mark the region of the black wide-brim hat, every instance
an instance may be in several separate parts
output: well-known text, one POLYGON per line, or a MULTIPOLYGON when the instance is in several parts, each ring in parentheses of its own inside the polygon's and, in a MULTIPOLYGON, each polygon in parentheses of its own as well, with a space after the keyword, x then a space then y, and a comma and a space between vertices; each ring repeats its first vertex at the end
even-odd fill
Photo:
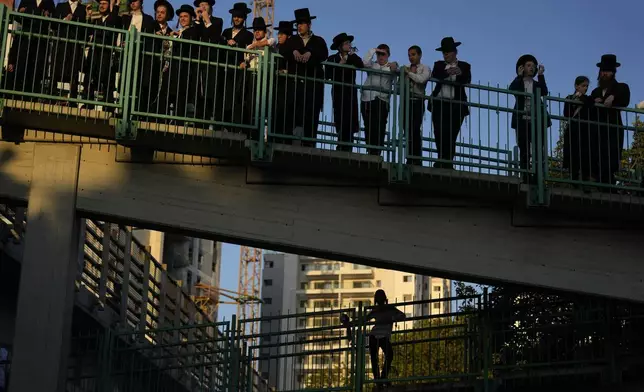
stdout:
POLYGON ((354 38, 354 36, 349 35, 343 32, 343 33, 339 34, 333 38, 333 42, 331 46, 330 47, 331 50, 337 50, 345 41, 353 42, 354 38))
POLYGON ((232 9, 228 10, 230 11, 228 12, 234 16, 240 16, 245 18, 253 11, 247 7, 246 3, 240 2, 234 4, 232 9))
POLYGON ((191 15, 194 19, 196 16, 196 15, 195 11, 193 7, 187 4, 183 4, 177 10, 175 14, 179 17, 181 13, 187 13, 191 15))
POLYGON ((292 21, 280 21, 278 25, 278 32, 284 34, 288 35, 292 35, 295 30, 294 27, 294 22, 292 21))
POLYGON ((436 51, 443 52, 452 52, 456 50, 456 48, 462 44, 461 42, 456 42, 453 37, 446 37, 441 40, 441 46, 438 48, 436 48, 436 51))
POLYGON ((273 26, 271 25, 267 25, 263 17, 257 17, 253 19, 252 26, 250 29, 257 30, 266 30, 267 28, 273 26))
POLYGON ((303 22, 309 22, 317 18, 315 17, 317 16, 311 16, 308 8, 301 8, 303 9, 298 9, 294 11, 295 21, 296 23, 303 22))
POLYGON ((597 67, 599 67, 601 71, 602 70, 613 70, 613 71, 622 65, 617 61, 617 56, 613 54, 604 54, 606 55, 602 55, 600 63, 597 63, 597 67))
POLYGON ((170 3, 166 0, 156 0, 154 4, 154 8, 155 12, 156 10, 159 6, 163 6, 165 7, 167 11, 167 15, 166 17, 167 21, 171 21, 174 17, 175 12, 174 8, 171 3, 170 3))
POLYGON ((207 2, 212 8, 215 4, 217 2, 214 0, 194 0, 193 4, 195 7, 199 7, 202 2, 207 2))
POLYGON ((516 64, 516 68, 515 69, 517 73, 520 66, 524 66, 527 62, 533 62, 535 65, 535 72, 539 64, 535 56, 534 56, 530 54, 523 54, 518 60, 516 64))

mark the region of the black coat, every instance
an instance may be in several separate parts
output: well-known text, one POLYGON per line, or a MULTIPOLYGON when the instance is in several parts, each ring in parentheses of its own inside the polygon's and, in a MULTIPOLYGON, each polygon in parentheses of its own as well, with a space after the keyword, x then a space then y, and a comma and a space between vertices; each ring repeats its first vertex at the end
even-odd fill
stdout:
MULTIPOLYGON (((249 71, 244 70, 239 67, 244 60, 244 52, 233 51, 222 49, 220 52, 220 62, 236 68, 225 67, 223 71, 223 75, 217 83, 224 83, 218 91, 223 91, 222 100, 223 98, 223 105, 225 110, 236 109, 242 110, 243 104, 246 100, 244 87, 252 81, 249 76, 249 71)), ((222 36, 226 46, 230 46, 226 43, 230 40, 235 40, 234 48, 245 48, 252 43, 254 38, 253 34, 245 28, 241 29, 234 38, 232 37, 233 29, 228 28, 223 31, 222 36)))
POLYGON ((570 95, 565 99, 576 102, 565 102, 563 115, 566 119, 567 125, 564 130, 563 163, 562 167, 576 170, 584 166, 583 173, 588 173, 591 160, 595 160, 597 145, 597 138, 596 127, 589 122, 597 119, 596 118, 593 99, 587 95, 577 97, 570 95))
MULTIPOLYGON (((84 52, 86 40, 90 33, 89 29, 82 27, 60 23, 51 23, 54 36, 67 41, 58 41, 53 44, 52 58, 54 65, 54 81, 75 82, 78 78, 78 72, 84 67, 85 63, 84 52)), ((65 1, 57 4, 53 17, 61 20, 72 14, 72 22, 86 22, 86 5, 82 4, 78 1, 75 11, 73 13, 69 2, 65 1)))
MULTIPOLYGON (((143 13, 141 29, 141 32, 145 33, 149 33, 153 34, 157 24, 152 16, 145 13, 143 13)), ((130 30, 132 20, 132 16, 128 14, 122 16, 122 28, 126 30, 130 30)))
POLYGON ((169 87, 168 96, 183 100, 187 99, 189 103, 195 102, 199 92, 199 88, 196 84, 198 73, 198 64, 187 60, 194 59, 198 59, 199 46, 188 41, 201 41, 202 37, 201 30, 197 27, 193 26, 183 30, 180 41, 172 41, 172 59, 169 65, 169 87))
POLYGON ((324 79, 325 75, 322 63, 328 59, 328 50, 326 42, 322 37, 315 35, 311 37, 306 45, 301 37, 297 35, 290 37, 281 53, 286 58, 288 74, 296 74, 300 76, 313 78, 324 79), (297 50, 300 54, 311 53, 311 57, 307 63, 296 63, 293 52, 297 50))
MULTIPOLYGON (((339 130, 349 130, 353 133, 359 132, 358 92, 356 85, 356 69, 352 69, 327 65, 325 67, 326 79, 341 83, 350 84, 350 86, 340 85, 332 85, 332 97, 335 127, 339 130)), ((347 57, 345 65, 352 66, 358 69, 364 68, 364 64, 361 58, 357 54, 352 54, 347 57)), ((341 59, 340 53, 336 53, 328 58, 327 62, 340 64, 341 59)))
MULTIPOLYGON (((532 104, 534 105, 541 102, 542 97, 548 96, 548 89, 544 75, 539 75, 537 80, 533 84, 533 93, 532 104), (539 89, 540 95, 536 94, 539 89)), ((522 95, 515 95, 516 99, 511 121, 511 127, 514 129, 519 129, 518 125, 519 119, 525 115, 524 111, 526 96, 522 95)), ((510 90, 520 92, 526 92, 523 77, 517 76, 512 82, 509 87, 510 90)), ((547 127, 551 126, 551 121, 548 115, 547 127)), ((537 106, 536 110, 540 110, 537 106)))
MULTIPOLYGON (((461 75, 456 76, 456 79, 453 83, 447 80, 450 76, 446 71, 446 61, 436 61, 434 65, 431 78, 440 80, 436 84, 432 93, 432 97, 438 97, 444 84, 454 84, 454 101, 467 102, 468 100, 464 84, 465 85, 471 83, 471 66, 469 63, 462 61, 457 62, 458 66, 461 70, 461 75)), ((466 103, 462 103, 460 112, 463 117, 469 115, 469 109, 466 103)), ((433 101, 428 99, 428 111, 432 111, 433 101)), ((439 101, 435 104, 438 105, 439 101)))
MULTIPOLYGON (((202 65, 200 68, 200 76, 202 87, 202 91, 205 97, 209 99, 214 99, 218 91, 223 91, 223 75, 225 75, 223 68, 213 65, 202 65)), ((202 37, 202 41, 212 44, 223 45, 223 19, 211 16, 211 25, 207 27, 201 24, 196 24, 200 29, 202 37)), ((208 47, 204 47, 200 49, 201 59, 211 64, 224 62, 224 57, 225 53, 217 48, 208 47)), ((217 99, 217 104, 219 107, 222 99, 217 99)))
MULTIPOLYGON (((98 86, 103 83, 104 88, 113 88, 115 75, 118 71, 119 64, 121 64, 119 57, 123 52, 115 50, 117 44, 119 33, 100 29, 94 29, 90 37, 90 43, 98 46, 90 46, 85 68, 89 75, 85 75, 93 80, 93 85, 98 86), (106 86, 109 82, 110 86, 106 86)), ((118 14, 118 10, 116 7, 104 20, 100 17, 91 21, 92 25, 113 28, 121 28, 122 20, 118 14)))
POLYGON ((597 116, 598 130, 600 163, 604 177, 609 170, 612 174, 619 170, 624 142, 624 131, 620 108, 628 107, 630 103, 630 89, 628 85, 624 83, 615 82, 604 94, 603 90, 599 87, 593 90, 591 97, 593 101, 598 98, 603 101, 610 96, 614 96, 612 108, 596 107, 595 110, 597 116))

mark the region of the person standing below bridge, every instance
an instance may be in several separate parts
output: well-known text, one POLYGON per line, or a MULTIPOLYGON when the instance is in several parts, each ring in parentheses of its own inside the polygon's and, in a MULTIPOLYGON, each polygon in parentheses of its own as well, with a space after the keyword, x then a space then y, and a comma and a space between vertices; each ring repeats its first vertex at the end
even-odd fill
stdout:
MULTIPOLYGON (((616 81, 616 71, 621 65, 614 54, 604 54, 597 66, 600 70, 598 78, 599 86, 592 91, 591 96, 596 104, 603 105, 597 108, 597 113, 599 145, 599 159, 594 176, 600 183, 614 185, 615 181, 614 174, 619 170, 624 142, 624 126, 619 108, 626 108, 630 103, 630 90, 629 85, 616 81)), ((604 191, 611 191, 607 188, 599 188, 604 191)))
MULTIPOLYGON (((374 380, 386 380, 392 365, 394 355, 391 338, 394 323, 402 321, 406 319, 406 315, 393 305, 389 305, 385 291, 379 288, 374 295, 374 306, 361 322, 368 322, 374 319, 375 323, 370 332, 368 340, 372 369, 374 380), (379 372, 379 352, 381 349, 384 353, 385 359, 382 372, 379 372)), ((345 313, 341 317, 342 324, 348 329, 351 325, 349 318, 345 313)), ((391 382, 384 382, 384 386, 389 386, 391 382)), ((351 339, 350 334, 347 336, 351 339)))
POLYGON ((404 67, 405 75, 410 80, 409 123, 409 127, 407 134, 408 155, 413 154, 414 158, 407 158, 407 164, 422 166, 422 149, 423 139, 422 128, 425 109, 424 104, 426 87, 431 75, 431 71, 429 67, 421 63, 422 55, 422 50, 419 46, 415 45, 408 49, 409 66, 404 67))
POLYGON ((328 65, 325 67, 326 79, 342 84, 334 84, 331 88, 333 108, 333 116, 335 128, 338 135, 338 141, 346 144, 340 144, 336 145, 336 150, 351 152, 353 148, 349 143, 353 143, 353 135, 360 132, 358 104, 358 91, 356 85, 356 69, 364 68, 364 64, 362 60, 354 51, 352 44, 354 37, 345 33, 342 33, 334 37, 330 50, 337 50, 336 54, 330 56, 326 62, 355 67, 353 68, 336 67, 328 65))
POLYGON ((363 60, 365 68, 376 70, 376 72, 369 72, 366 80, 363 86, 361 108, 367 145, 367 150, 370 155, 381 155, 381 149, 384 145, 390 106, 389 103, 391 91, 396 78, 396 73, 398 70, 398 63, 389 61, 390 53, 389 45, 381 44, 377 48, 368 50, 363 60), (375 63, 372 59, 375 54, 377 57, 375 63))
MULTIPOLYGON (((532 138, 538 138, 537 132, 541 132, 544 146, 546 142, 546 131, 547 127, 542 126, 542 129, 536 130, 534 136, 532 130, 532 109, 535 113, 541 109, 541 98, 548 95, 548 90, 544 74, 546 69, 543 65, 539 65, 537 60, 533 55, 527 54, 520 57, 516 64, 516 71, 517 75, 509 87, 510 90, 529 94, 529 96, 521 95, 516 95, 516 101, 511 121, 511 126, 516 132, 516 136, 520 154, 520 168, 526 171, 531 169, 530 162, 532 147, 538 141, 532 138), (537 80, 533 80, 535 75, 537 75, 537 80)), ((524 172, 524 178, 527 178, 526 172, 524 172)), ((541 155, 537 152, 537 156, 541 155)), ((536 160, 533 164, 537 164, 536 160)))
POLYGON ((434 127, 435 141, 438 152, 438 161, 434 163, 435 168, 453 169, 453 163, 456 150, 456 143, 463 121, 469 114, 469 109, 467 103, 467 96, 464 85, 471 83, 471 67, 469 63, 457 60, 458 48, 462 43, 455 41, 453 37, 446 37, 441 40, 441 46, 435 50, 443 53, 443 61, 435 62, 432 74, 432 78, 440 80, 436 84, 432 94, 432 98, 441 98, 436 100, 431 98, 428 102, 428 109, 432 114, 432 122, 434 127))
MULTIPOLYGON (((308 8, 294 10, 295 19, 298 34, 287 41, 288 49, 283 52, 286 57, 288 73, 297 76, 294 82, 294 108, 290 109, 295 111, 294 118, 296 134, 298 129, 302 131, 300 136, 311 139, 317 138, 317 131, 324 98, 324 83, 320 81, 324 79, 324 70, 322 64, 328 57, 328 50, 326 42, 323 38, 313 33, 311 29, 312 21, 317 17, 311 16, 308 8), (321 80, 316 81, 311 79, 321 80)), ((302 141, 303 146, 314 147, 317 143, 313 140, 302 141)))

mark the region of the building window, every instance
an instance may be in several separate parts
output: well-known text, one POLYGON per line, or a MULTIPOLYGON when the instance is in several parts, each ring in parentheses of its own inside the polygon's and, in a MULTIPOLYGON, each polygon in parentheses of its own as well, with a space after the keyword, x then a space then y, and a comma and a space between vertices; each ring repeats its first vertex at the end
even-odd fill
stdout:
POLYGON ((307 290, 309 285, 308 284, 307 282, 303 282, 300 284, 300 288, 303 290, 307 290))
POLYGON ((441 308, 441 304, 438 302, 437 302, 433 304, 433 309, 439 309, 441 308))
POLYGON ((403 282, 412 282, 412 275, 406 275, 404 276, 403 277, 403 282))
POLYGON ((299 323, 299 327, 306 327, 306 318, 300 318, 298 322, 299 323))
POLYGON ((271 279, 265 279, 264 281, 264 285, 267 286, 272 286, 273 284, 273 280, 271 279))
POLYGON ((424 290, 428 290, 428 283, 425 283, 424 286, 424 290))
POLYGON ((408 302, 412 301, 412 295, 403 295, 403 300, 404 302, 408 302))
POLYGON ((272 304, 272 298, 264 298, 263 301, 263 303, 268 305, 272 304))
POLYGON ((405 313, 406 318, 412 318, 412 313, 405 313))
POLYGON ((307 308, 308 304, 308 301, 304 300, 302 301, 300 301, 300 308, 307 308))
POLYGON ((379 280, 376 281, 376 285, 378 288, 382 287, 382 282, 379 280))
POLYGON ((267 268, 274 268, 274 262, 272 261, 265 261, 264 267, 267 268))
POLYGON ((441 291, 441 287, 439 286, 434 286, 433 291, 435 292, 439 292, 441 291))
POLYGON ((199 276, 198 275, 196 283, 199 284, 201 283, 201 277, 199 276))
POLYGON ((301 267, 301 271, 306 271, 307 269, 307 264, 302 264, 301 267))
POLYGON ((192 285, 192 273, 191 271, 187 271, 186 277, 186 281, 189 292, 192 285))

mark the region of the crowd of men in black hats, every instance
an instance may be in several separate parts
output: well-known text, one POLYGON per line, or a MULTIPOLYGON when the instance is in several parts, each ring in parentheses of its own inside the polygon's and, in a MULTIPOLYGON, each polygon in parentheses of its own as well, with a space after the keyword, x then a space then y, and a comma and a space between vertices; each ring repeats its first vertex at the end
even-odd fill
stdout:
MULTIPOLYGON (((352 36, 342 32, 333 38, 330 57, 326 41, 312 32, 313 17, 307 8, 294 10, 294 21, 279 21, 277 38, 267 38, 267 26, 264 18, 255 18, 250 27, 245 26, 251 10, 242 1, 231 8, 231 27, 224 29, 223 19, 213 16, 214 0, 194 0, 194 7, 185 3, 175 10, 167 0, 154 2, 155 18, 142 12, 142 0, 127 0, 129 13, 118 15, 119 0, 99 0, 97 12, 72 0, 53 5, 53 0, 23 0, 18 8, 21 12, 127 30, 133 27, 144 33, 174 37, 180 40, 144 39, 141 45, 145 53, 163 54, 159 56, 142 56, 139 65, 136 92, 138 112, 172 114, 177 117, 219 121, 228 124, 252 124, 256 101, 256 76, 250 70, 256 69, 261 56, 235 49, 271 50, 281 55, 276 64, 272 120, 273 132, 302 141, 302 145, 315 146, 324 97, 324 83, 331 80, 334 123, 338 138, 337 150, 352 151, 355 136, 360 130, 360 113, 370 154, 380 155, 385 143, 392 88, 401 72, 410 81, 409 121, 405 122, 409 155, 408 164, 422 165, 422 127, 425 110, 431 112, 438 158, 435 167, 452 169, 461 125, 469 113, 466 87, 472 77, 470 64, 457 58, 460 43, 451 37, 444 38, 436 50, 444 56, 430 68, 421 62, 423 51, 418 45, 408 49, 409 65, 402 67, 389 60, 390 48, 386 43, 368 51, 362 59, 356 55, 352 36), (371 69, 360 91, 356 86, 357 69, 371 69), (428 100, 425 91, 430 78, 436 82, 428 100), (175 31, 168 24, 176 14, 179 19, 175 31), (189 41, 200 41, 218 45, 196 46, 189 41), (219 50, 223 45, 231 50, 219 50)), ((85 45, 71 45, 60 39, 49 47, 44 37, 19 35, 14 38, 8 60, 9 88, 38 93, 44 89, 45 69, 41 66, 49 57, 52 61, 50 79, 56 87, 66 84, 73 98, 78 95, 78 73, 84 73, 83 88, 89 100, 113 94, 120 65, 116 49, 122 36, 113 30, 85 28, 66 24, 31 26, 37 21, 24 19, 22 30, 54 31, 58 37, 74 38, 83 37, 97 45, 91 46, 87 55, 85 45)), ((588 78, 577 77, 575 94, 569 95, 565 111, 565 160, 574 178, 612 183, 620 162, 624 131, 619 107, 628 107, 630 100, 629 86, 615 80, 618 63, 615 55, 604 55, 599 64, 599 86, 588 96, 588 78)), ((536 135, 531 132, 536 105, 548 92, 543 67, 533 55, 523 55, 516 63, 516 75, 509 88, 517 93, 511 125, 516 132, 521 168, 528 170, 536 135)), ((541 130, 545 141, 545 131, 552 123, 547 115, 541 130)))

